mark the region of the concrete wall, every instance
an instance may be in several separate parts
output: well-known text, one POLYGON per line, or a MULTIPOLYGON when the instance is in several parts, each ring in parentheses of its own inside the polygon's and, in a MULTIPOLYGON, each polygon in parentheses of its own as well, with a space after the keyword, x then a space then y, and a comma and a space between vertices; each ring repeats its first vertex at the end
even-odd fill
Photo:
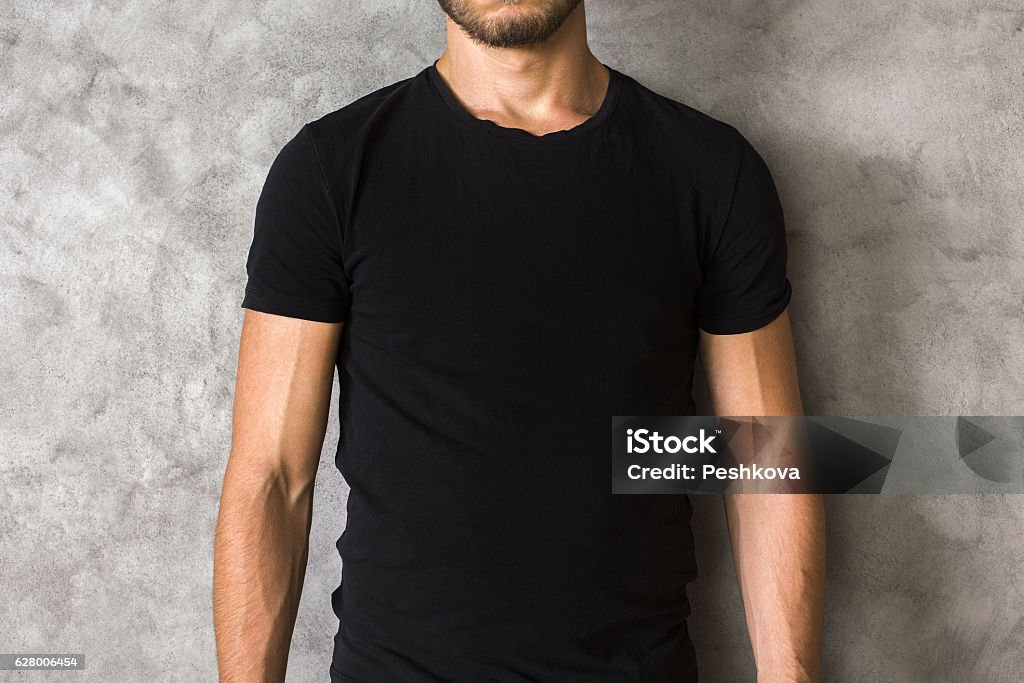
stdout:
MULTIPOLYGON (((40 2, 8 0, 0 7, 0 349, 0 651, 86 652, 89 668, 75 680, 210 681, 215 674, 210 592, 212 534, 226 455, 244 265, 255 200, 272 157, 299 125, 427 65, 443 47, 442 16, 433 0, 181 1, 40 2)), ((822 414, 1021 414, 1024 395, 1024 11, 1018 3, 953 0, 919 2, 762 0, 590 1, 592 44, 597 56, 650 86, 734 124, 761 150, 775 173, 788 217, 795 298, 792 308, 807 412, 822 414)), ((1024 679, 1024 502, 1018 497, 891 497, 832 498, 825 672, 827 681, 1018 681, 1024 679)), ((692 624, 706 681, 750 681, 752 669, 718 500, 699 499, 696 521, 703 575, 692 590, 696 611, 692 624)), ((331 462, 335 435, 332 427, 318 483, 310 565, 291 660, 291 681, 324 680, 335 623, 328 601, 341 573, 333 545, 343 526, 346 491, 331 462)), ((55 674, 13 676, 14 680, 56 680, 55 674)))

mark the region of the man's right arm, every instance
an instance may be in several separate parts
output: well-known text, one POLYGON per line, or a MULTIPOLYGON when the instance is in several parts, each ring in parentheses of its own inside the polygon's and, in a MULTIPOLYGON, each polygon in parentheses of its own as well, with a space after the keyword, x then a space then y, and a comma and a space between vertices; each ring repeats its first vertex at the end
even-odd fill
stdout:
POLYGON ((216 644, 220 681, 284 682, 290 643, 306 568, 314 482, 327 425, 336 356, 343 324, 315 322, 246 310, 242 328, 233 416, 231 450, 225 475, 215 542, 213 595, 216 644))

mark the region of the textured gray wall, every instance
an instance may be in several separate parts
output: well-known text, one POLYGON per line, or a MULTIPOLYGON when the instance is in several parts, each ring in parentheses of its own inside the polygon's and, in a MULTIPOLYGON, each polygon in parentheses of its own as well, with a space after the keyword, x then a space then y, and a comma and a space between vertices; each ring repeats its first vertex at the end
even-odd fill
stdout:
MULTIPOLYGON (((443 49, 442 17, 433 0, 274 0, 51 2, 6 0, 0 8, 0 283, 0 650, 86 652, 89 668, 75 680, 208 681, 215 675, 210 593, 212 537, 226 452, 245 259, 256 197, 274 154, 301 124, 425 66, 443 49)), ((592 45, 597 56, 654 88, 734 124, 761 150, 775 173, 787 213, 792 252, 793 312, 807 412, 822 414, 1021 414, 1024 394, 1024 12, 1016 2, 941 0, 922 2, 760 0, 590 1, 592 45)), ((1018 497, 892 497, 832 498, 825 672, 828 681, 1018 681, 1024 679, 1024 502, 1018 497)), ((703 576, 694 587, 693 630, 707 681, 750 681, 752 668, 718 500, 699 499, 696 520, 703 576)), ((336 435, 332 426, 319 478, 309 571, 291 657, 290 680, 324 680, 335 623, 328 601, 341 573, 333 545, 344 524, 345 488, 331 461, 336 435)), ((18 680, 65 678, 38 672, 10 676, 18 680)))

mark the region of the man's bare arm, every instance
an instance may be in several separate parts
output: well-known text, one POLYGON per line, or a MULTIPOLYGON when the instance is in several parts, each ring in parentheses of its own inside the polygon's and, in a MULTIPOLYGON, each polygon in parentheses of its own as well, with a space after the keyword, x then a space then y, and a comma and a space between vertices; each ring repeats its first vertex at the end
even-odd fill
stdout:
POLYGON ((306 568, 314 482, 327 424, 336 355, 342 325, 313 322, 246 310, 242 329, 233 417, 231 450, 225 475, 215 542, 213 602, 217 655, 221 681, 284 682, 290 643, 306 568))
MULTIPOLYGON (((758 672, 758 680, 764 683, 814 682, 818 680, 823 616, 825 553, 823 500, 819 494, 728 494, 724 497, 734 558, 758 672)), ((788 311, 766 326, 750 333, 731 335, 700 334, 701 357, 706 370, 713 409, 717 415, 747 416, 802 415, 788 311)))

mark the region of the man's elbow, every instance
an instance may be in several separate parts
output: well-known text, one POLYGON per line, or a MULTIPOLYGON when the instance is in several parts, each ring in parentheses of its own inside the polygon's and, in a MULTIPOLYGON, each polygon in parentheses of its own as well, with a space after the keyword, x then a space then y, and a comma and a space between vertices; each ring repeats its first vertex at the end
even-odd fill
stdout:
POLYGON ((262 503, 282 505, 287 509, 295 509, 307 505, 312 496, 316 472, 315 466, 298 467, 294 463, 303 459, 282 454, 269 456, 247 450, 232 449, 228 459, 222 496, 230 496, 256 504, 262 503))

